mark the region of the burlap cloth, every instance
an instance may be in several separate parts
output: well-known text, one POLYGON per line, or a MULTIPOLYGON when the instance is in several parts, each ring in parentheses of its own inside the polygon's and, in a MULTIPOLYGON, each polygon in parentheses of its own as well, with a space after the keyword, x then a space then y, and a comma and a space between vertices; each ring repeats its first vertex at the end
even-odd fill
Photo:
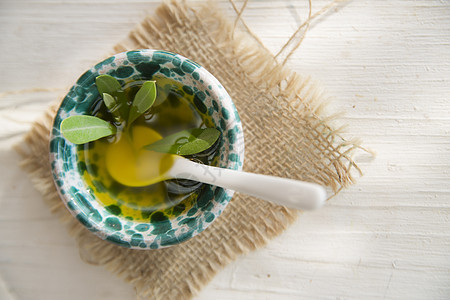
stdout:
MULTIPOLYGON (((246 31, 236 31, 233 23, 224 18, 218 9, 210 4, 195 9, 183 3, 163 3, 152 17, 148 17, 130 33, 129 37, 114 48, 115 52, 141 48, 163 49, 177 53, 197 61, 213 74, 224 86, 234 101, 241 118, 244 130, 246 151, 244 170, 310 181, 329 186, 335 193, 352 182, 351 171, 358 168, 350 157, 358 145, 342 140, 321 113, 322 97, 315 87, 295 73, 283 66, 246 31)), ((26 138, 20 152, 24 157, 23 165, 30 175, 37 190, 41 192, 51 208, 67 226, 79 244, 81 257, 89 263, 103 265, 112 272, 134 285, 138 298, 167 299, 185 299, 193 296, 224 266, 244 253, 263 246, 272 238, 278 235, 297 218, 297 211, 236 193, 231 202, 221 216, 200 235, 182 244, 161 250, 141 251, 126 249, 99 239, 87 230, 71 216, 58 196, 53 183, 48 160, 48 147, 49 133, 56 107, 52 105, 43 119, 36 122, 26 138)))

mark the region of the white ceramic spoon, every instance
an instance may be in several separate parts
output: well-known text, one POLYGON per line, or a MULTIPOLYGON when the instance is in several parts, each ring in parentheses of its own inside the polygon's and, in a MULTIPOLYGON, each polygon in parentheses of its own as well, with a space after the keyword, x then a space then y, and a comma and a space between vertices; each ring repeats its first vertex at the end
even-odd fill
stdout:
POLYGON ((113 178, 124 185, 135 186, 144 186, 170 179, 187 179, 217 186, 246 194, 292 208, 310 210, 320 208, 326 200, 326 193, 323 187, 319 185, 296 180, 239 171, 199 164, 177 155, 159 153, 152 151, 140 150, 144 145, 161 138, 154 130, 139 126, 134 128, 133 134, 134 140, 131 145, 128 139, 124 138, 108 148, 106 156, 108 170, 113 178))

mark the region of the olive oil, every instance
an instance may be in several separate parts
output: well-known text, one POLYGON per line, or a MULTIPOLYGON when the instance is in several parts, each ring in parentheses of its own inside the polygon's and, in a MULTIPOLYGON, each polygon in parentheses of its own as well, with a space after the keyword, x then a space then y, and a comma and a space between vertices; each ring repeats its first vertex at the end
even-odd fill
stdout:
MULTIPOLYGON (((81 167, 85 169, 84 178, 87 184, 99 200, 111 213, 135 220, 145 220, 153 211, 172 207, 183 201, 194 201, 201 191, 202 183, 185 180, 169 180, 149 185, 143 186, 150 178, 163 175, 171 167, 173 160, 172 155, 143 150, 143 146, 151 143, 165 136, 187 129, 205 127, 204 120, 193 105, 193 96, 185 93, 179 83, 166 78, 152 78, 156 80, 157 92, 157 97, 151 109, 127 127, 119 124, 108 111, 99 97, 93 108, 93 115, 109 121, 117 126, 118 132, 115 136, 98 140, 81 146, 78 154, 80 161, 81 167)), ((188 157, 206 164, 212 164, 218 144, 217 142, 213 147, 201 153, 188 157)), ((143 83, 139 81, 131 81, 124 88, 124 93, 130 103, 143 83)))

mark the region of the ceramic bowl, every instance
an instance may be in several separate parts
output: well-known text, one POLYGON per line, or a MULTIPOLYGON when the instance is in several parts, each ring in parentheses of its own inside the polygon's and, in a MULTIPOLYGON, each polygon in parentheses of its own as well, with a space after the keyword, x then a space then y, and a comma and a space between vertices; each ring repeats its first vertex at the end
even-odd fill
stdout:
POLYGON ((162 209, 152 212, 144 222, 123 217, 120 213, 106 209, 97 199, 93 191, 94 187, 87 184, 83 179, 85 168, 81 166, 77 151, 80 146, 70 143, 60 133, 61 120, 74 115, 89 115, 100 97, 95 84, 95 78, 102 74, 111 75, 124 84, 132 80, 150 80, 155 76, 166 76, 181 83, 185 92, 194 96, 192 103, 201 116, 213 126, 222 132, 222 137, 218 150, 217 166, 241 171, 244 155, 243 132, 238 114, 231 99, 221 84, 205 69, 193 61, 174 53, 146 49, 119 53, 99 63, 82 75, 64 98, 55 117, 50 140, 50 161, 56 187, 63 201, 72 215, 87 228, 101 238, 125 247, 137 249, 155 249, 175 245, 194 237, 210 225, 223 211, 233 195, 233 191, 205 184, 196 200, 186 204, 182 203, 175 208, 162 209))

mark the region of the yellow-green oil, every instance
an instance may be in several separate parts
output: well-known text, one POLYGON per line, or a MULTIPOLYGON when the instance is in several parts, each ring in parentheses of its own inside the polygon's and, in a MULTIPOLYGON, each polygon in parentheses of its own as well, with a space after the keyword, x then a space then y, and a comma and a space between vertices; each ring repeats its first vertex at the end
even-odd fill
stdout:
MULTIPOLYGON (((136 152, 144 146, 162 137, 187 129, 205 127, 211 121, 205 116, 201 116, 193 105, 193 96, 185 93, 179 83, 169 79, 155 77, 157 88, 157 97, 153 106, 130 126, 124 128, 118 125, 118 133, 114 136, 102 139, 83 145, 79 148, 78 155, 82 168, 85 169, 84 180, 96 197, 111 213, 135 220, 146 220, 153 211, 172 207, 186 209, 194 202, 201 190, 202 184, 187 180, 168 180, 147 186, 139 187, 142 183, 125 172, 132 173, 136 167, 143 167, 136 159, 136 152), (120 183, 111 176, 111 172, 115 172, 124 179, 120 183), (106 155, 114 151, 113 157, 106 155), (126 147, 122 145, 132 145, 126 147)), ((159 156, 152 156, 153 164, 146 163, 145 168, 154 168, 153 173, 162 173, 171 167, 172 160, 163 154, 159 156)), ((100 97, 92 109, 93 114, 114 124, 114 118, 107 110, 100 97)), ((217 147, 217 143, 211 149, 188 158, 207 164, 213 163, 215 151, 217 147)), ((124 86, 124 91, 130 104, 143 82, 139 81, 131 81, 124 86)))

